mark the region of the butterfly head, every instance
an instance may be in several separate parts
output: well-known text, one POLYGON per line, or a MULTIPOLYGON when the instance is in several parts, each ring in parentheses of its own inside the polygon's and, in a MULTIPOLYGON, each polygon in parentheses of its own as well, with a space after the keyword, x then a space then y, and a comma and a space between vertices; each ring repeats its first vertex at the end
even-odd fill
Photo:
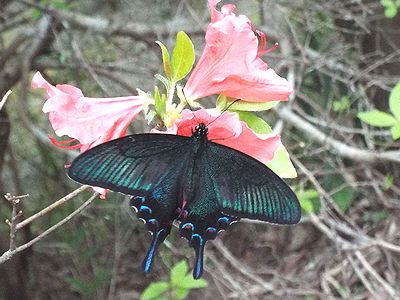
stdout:
POLYGON ((192 129, 193 136, 194 136, 198 139, 200 139, 206 137, 207 137, 208 131, 208 127, 207 129, 206 125, 202 122, 195 127, 194 132, 192 129))

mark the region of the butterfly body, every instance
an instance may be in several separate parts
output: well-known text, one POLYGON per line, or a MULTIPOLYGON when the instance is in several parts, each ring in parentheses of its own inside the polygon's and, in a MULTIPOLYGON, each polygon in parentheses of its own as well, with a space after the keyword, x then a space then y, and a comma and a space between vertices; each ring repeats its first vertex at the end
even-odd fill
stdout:
POLYGON ((147 228, 153 233, 153 239, 143 264, 143 268, 146 273, 150 270, 156 250, 170 232, 174 220, 180 221, 179 234, 187 239, 190 246, 194 248, 196 255, 196 261, 193 274, 194 278, 200 278, 203 270, 203 254, 206 241, 214 239, 219 231, 225 229, 234 221, 241 217, 261 220, 281 224, 294 224, 300 220, 300 208, 297 198, 288 186, 275 174, 263 164, 247 155, 228 147, 222 146, 207 139, 208 128, 201 122, 192 132, 191 137, 162 134, 141 134, 128 136, 105 143, 93 148, 82 154, 73 161, 68 173, 71 178, 81 183, 102 187, 127 194, 132 196, 130 203, 137 211, 138 217, 145 220, 147 228))

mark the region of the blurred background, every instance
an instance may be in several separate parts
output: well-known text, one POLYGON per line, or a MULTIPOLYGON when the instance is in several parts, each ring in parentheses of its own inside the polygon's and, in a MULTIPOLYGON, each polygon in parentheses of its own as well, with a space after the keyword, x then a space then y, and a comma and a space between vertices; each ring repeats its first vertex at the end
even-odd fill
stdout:
MULTIPOLYGON (((400 167, 400 144, 396 137, 396 126, 400 127, 399 115, 389 104, 389 95, 400 77, 400 4, 398 0, 321 1, 317 0, 240 0, 222 2, 237 4, 236 14, 246 14, 257 28, 266 32, 268 45, 279 42, 279 48, 263 57, 276 72, 293 82, 296 92, 289 102, 280 104, 276 109, 260 114, 280 133, 298 173, 298 178, 286 181, 295 189, 303 208, 303 218, 299 225, 287 227, 242 220, 206 246, 206 264, 204 278, 208 283, 208 288, 189 288, 183 296, 172 283, 163 294, 148 299, 336 299, 400 299, 400 167), (375 109, 383 111, 396 120, 388 125, 387 118, 360 118, 360 114, 375 109)), ((29 195, 20 206, 26 218, 76 189, 78 185, 67 178, 64 166, 77 154, 59 149, 50 144, 47 134, 53 134, 46 115, 41 112, 45 97, 43 91, 30 89, 30 80, 38 69, 52 83, 67 83, 77 86, 89 97, 112 97, 136 94, 136 88, 151 92, 156 82, 153 74, 162 73, 161 49, 153 42, 160 40, 172 49, 177 31, 184 30, 194 42, 197 60, 202 51, 209 14, 206 0, 95 0, 78 1, 70 0, 0 0, 0 99, 10 88, 13 92, 0 113, 0 194, 29 195)), ((0 299, 138 299, 149 284, 174 281, 169 271, 183 259, 193 266, 194 254, 186 240, 177 238, 176 228, 161 247, 151 274, 146 278, 141 271, 141 263, 150 242, 150 236, 121 194, 110 194, 106 201, 98 199, 81 214, 43 240, 0 266, 0 299)), ((90 197, 91 191, 86 192, 19 231, 17 244, 25 243, 66 216, 90 197)), ((0 196, 0 249, 2 254, 9 247, 9 226, 3 221, 11 216, 10 202, 0 196)), ((129 130, 135 134, 149 129, 143 117, 129 130)))

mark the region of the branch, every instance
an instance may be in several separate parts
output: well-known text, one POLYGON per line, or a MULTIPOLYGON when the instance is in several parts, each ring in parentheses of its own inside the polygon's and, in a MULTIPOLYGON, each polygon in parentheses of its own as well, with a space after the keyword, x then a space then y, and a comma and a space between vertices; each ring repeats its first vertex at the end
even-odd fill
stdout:
POLYGON ((6 222, 10 227, 10 244, 9 249, 12 251, 16 249, 16 235, 17 229, 16 227, 17 223, 17 219, 22 216, 22 211, 18 211, 18 205, 21 199, 22 199, 29 196, 30 195, 14 196, 10 195, 12 194, 6 194, 5 196, 6 200, 10 202, 12 206, 12 213, 11 220, 10 222, 7 218, 6 222))
POLYGON ((0 102, 0 111, 1 111, 6 102, 8 97, 12 92, 11 90, 8 90, 6 94, 4 96, 0 102))
POLYGON ((232 267, 236 268, 239 272, 258 283, 260 285, 267 291, 272 291, 274 288, 272 284, 263 280, 254 272, 250 270, 245 266, 236 258, 232 254, 224 245, 220 239, 216 239, 214 242, 215 245, 217 250, 231 263, 232 267))
POLYGON ((355 251, 355 255, 361 263, 363 266, 370 274, 386 291, 393 299, 399 299, 398 297, 399 295, 392 286, 383 279, 368 262, 365 257, 364 257, 360 251, 355 251))
MULTIPOLYGON (((310 221, 323 233, 343 250, 348 251, 357 251, 364 248, 373 247, 382 247, 394 252, 400 253, 400 246, 380 239, 376 239, 367 235, 356 226, 354 225, 352 220, 345 215, 340 214, 340 210, 336 207, 336 213, 339 213, 343 219, 344 219, 354 227, 352 228, 345 223, 335 219, 333 219, 327 215, 318 216, 313 213, 309 213, 310 221), (351 237, 352 242, 350 242, 341 236, 351 237), (320 220, 322 220, 332 227, 329 227, 320 220)), ((322 197, 321 199, 331 200, 328 202, 332 205, 333 200, 332 200, 330 195, 324 190, 315 177, 295 156, 291 156, 296 165, 307 177, 322 197)))
POLYGON ((78 194, 90 187, 91 186, 85 185, 84 185, 62 198, 35 214, 21 222, 16 225, 16 230, 18 230, 29 224, 39 218, 43 216, 54 209, 55 208, 63 204, 74 197, 78 194))
MULTIPOLYGON (((101 17, 94 17, 73 11, 63 10, 58 10, 54 8, 25 0, 18 0, 23 4, 34 7, 48 14, 61 21, 67 22, 72 26, 79 29, 89 30, 93 32, 109 36, 121 36, 128 37, 143 41, 147 44, 153 45, 155 40, 162 36, 170 36, 173 31, 166 26, 151 26, 147 23, 127 22, 119 24, 109 19, 101 17)), ((199 28, 188 32, 189 35, 203 35, 205 26, 199 28)))
POLYGON ((374 163, 388 161, 400 163, 400 151, 390 151, 378 152, 370 151, 350 146, 327 135, 286 107, 282 108, 276 108, 275 110, 279 117, 299 130, 303 131, 309 139, 321 143, 319 144, 325 145, 333 152, 342 157, 352 159, 352 160, 370 163, 374 163))
POLYGON ((17 247, 13 250, 11 249, 3 253, 0 257, 0 264, 1 264, 12 258, 14 255, 30 247, 47 236, 55 230, 69 221, 75 216, 80 213, 89 206, 98 195, 98 193, 94 193, 92 196, 77 209, 70 214, 65 218, 51 227, 46 230, 42 233, 33 239, 26 243, 22 245, 17 247))

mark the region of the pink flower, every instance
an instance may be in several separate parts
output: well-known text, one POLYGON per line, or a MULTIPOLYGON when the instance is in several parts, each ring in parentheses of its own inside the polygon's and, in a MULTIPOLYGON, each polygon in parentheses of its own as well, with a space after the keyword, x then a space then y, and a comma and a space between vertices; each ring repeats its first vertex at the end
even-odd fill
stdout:
POLYGON ((214 94, 221 94, 231 97, 251 102, 285 101, 292 90, 287 80, 277 75, 259 56, 269 51, 264 49, 265 44, 265 35, 261 32, 255 31, 249 19, 243 15, 236 16, 233 12, 235 6, 230 4, 223 6, 219 12, 215 7, 221 0, 209 0, 211 12, 211 20, 206 33, 206 44, 201 57, 194 69, 184 89, 185 96, 190 100, 194 100, 214 94))
MULTIPOLYGON (((201 121, 208 127, 208 139, 212 141, 232 148, 247 154, 264 163, 273 159, 275 152, 281 143, 279 135, 273 134, 258 134, 248 127, 246 123, 240 121, 236 113, 227 112, 221 113, 214 109, 202 109, 195 111, 191 111, 186 109, 182 111, 180 119, 176 120, 173 126, 167 133, 185 136, 191 136, 194 129, 201 121)), ((160 132, 154 130, 152 132, 160 132)))
POLYGON ((54 86, 47 82, 38 71, 32 79, 32 88, 45 88, 48 98, 43 107, 43 112, 48 113, 50 122, 57 136, 67 135, 73 139, 65 141, 58 141, 51 137, 49 138, 53 144, 59 147, 71 149, 79 149, 83 152, 97 145, 126 135, 127 127, 136 116, 143 109, 143 105, 149 101, 146 97, 138 96, 134 96, 110 98, 89 98, 84 96, 81 90, 71 85, 63 84, 54 86), (76 145, 69 145, 75 141, 76 145))

